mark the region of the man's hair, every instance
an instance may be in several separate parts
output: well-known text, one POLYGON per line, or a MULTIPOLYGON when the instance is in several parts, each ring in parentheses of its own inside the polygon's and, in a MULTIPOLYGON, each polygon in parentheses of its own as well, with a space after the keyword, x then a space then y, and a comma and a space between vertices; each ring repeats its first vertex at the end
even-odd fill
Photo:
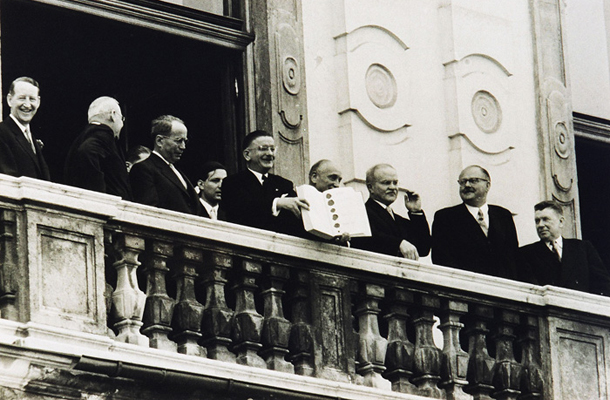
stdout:
POLYGON ((317 173, 319 168, 324 164, 328 162, 330 162, 330 160, 326 159, 321 159, 312 165, 308 175, 310 180, 311 180, 312 176, 317 173))
POLYGON ((32 78, 23 76, 25 77, 21 77, 17 78, 11 83, 8 94, 13 95, 16 83, 21 82, 25 82, 30 84, 34 86, 38 89, 40 94, 40 87, 37 81, 32 78))
POLYGON ((198 179, 204 180, 204 181, 208 179, 211 173, 219 169, 226 170, 226 167, 220 163, 215 161, 208 161, 203 164, 200 170, 200 175, 198 179))
MULTIPOLYGON (((90 122, 97 116, 105 113, 109 113, 114 110, 114 105, 119 106, 119 102, 115 99, 111 97, 105 96, 101 96, 94 100, 90 105, 88 111, 88 121, 90 122)), ((107 120, 110 118, 104 118, 107 120)))
POLYGON ((369 185, 373 183, 375 179, 375 174, 378 169, 389 167, 390 168, 395 169, 392 165, 383 163, 382 164, 378 164, 373 166, 366 171, 366 185, 369 185))
POLYGON ((535 211, 541 211, 545 209, 549 208, 553 210, 558 213, 558 215, 562 216, 563 214, 563 209, 561 205, 556 201, 552 200, 545 200, 535 205, 534 208, 535 211))
POLYGON ((471 165, 463 169, 463 171, 469 168, 477 168, 485 175, 489 182, 491 182, 491 177, 488 171, 484 168, 478 165, 471 165))
POLYGON ((242 142, 242 150, 246 150, 252 143, 252 142, 260 137, 273 137, 271 134, 266 131, 262 130, 256 130, 252 132, 245 136, 242 142))
POLYGON ((185 125, 183 121, 179 118, 169 115, 162 115, 152 121, 151 126, 151 136, 154 142, 156 135, 167 136, 171 133, 173 122, 177 122, 185 125))
POLYGON ((149 148, 142 145, 138 145, 130 148, 127 154, 126 161, 133 163, 131 164, 141 161, 146 158, 151 154, 151 150, 149 148))

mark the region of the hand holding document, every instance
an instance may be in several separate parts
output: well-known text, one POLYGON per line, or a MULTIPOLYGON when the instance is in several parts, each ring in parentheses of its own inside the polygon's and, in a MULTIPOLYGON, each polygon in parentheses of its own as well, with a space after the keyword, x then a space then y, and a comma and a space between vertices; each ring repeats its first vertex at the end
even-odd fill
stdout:
POLYGON ((321 192, 311 185, 301 185, 295 189, 299 197, 307 200, 309 204, 309 210, 302 209, 302 217, 305 230, 317 236, 327 239, 348 234, 352 237, 362 237, 371 236, 370 226, 362 195, 350 187, 343 187, 331 189, 321 192))

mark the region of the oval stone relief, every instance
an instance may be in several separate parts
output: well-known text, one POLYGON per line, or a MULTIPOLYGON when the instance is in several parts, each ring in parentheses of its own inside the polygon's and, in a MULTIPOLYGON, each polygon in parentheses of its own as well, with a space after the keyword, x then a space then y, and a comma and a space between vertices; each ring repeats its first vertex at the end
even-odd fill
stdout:
POLYGON ((288 56, 284 59, 282 75, 283 86, 287 92, 293 95, 297 95, 300 91, 301 79, 299 70, 299 66, 297 61, 294 57, 288 56))
POLYGON ((570 156, 572 147, 570 142, 569 137, 568 129, 564 121, 556 123, 555 128, 554 137, 555 135, 555 150, 558 156, 564 159, 566 159, 570 156))
POLYGON ((499 128, 502 121, 502 111, 499 103, 493 95, 486 91, 479 91, 474 94, 471 105, 473 118, 477 126, 485 133, 495 133, 499 128))
POLYGON ((395 79, 391 72, 384 66, 379 64, 372 64, 368 69, 366 73, 365 80, 366 90, 369 98, 375 106, 382 109, 391 107, 395 104, 397 96, 397 87, 395 79))

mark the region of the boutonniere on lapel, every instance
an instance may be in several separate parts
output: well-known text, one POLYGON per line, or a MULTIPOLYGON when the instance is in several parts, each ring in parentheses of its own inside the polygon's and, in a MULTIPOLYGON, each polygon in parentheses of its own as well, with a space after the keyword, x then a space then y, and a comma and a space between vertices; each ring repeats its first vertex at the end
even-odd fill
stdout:
POLYGON ((42 140, 38 139, 36 139, 36 142, 40 148, 42 150, 44 146, 44 142, 42 140))

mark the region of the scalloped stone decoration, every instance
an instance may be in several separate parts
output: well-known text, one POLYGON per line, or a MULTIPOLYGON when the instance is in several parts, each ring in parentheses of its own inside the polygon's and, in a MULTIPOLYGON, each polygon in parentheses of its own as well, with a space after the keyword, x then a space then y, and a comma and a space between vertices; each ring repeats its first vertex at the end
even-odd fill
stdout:
POLYGON ((300 69, 297 61, 293 56, 288 56, 284 58, 282 76, 283 85, 286 91, 292 95, 296 95, 299 93, 301 85, 300 69))
POLYGON ((371 64, 366 73, 365 80, 365 84, 368 97, 375 106, 381 109, 392 107, 396 103, 397 95, 398 94, 396 81, 392 73, 384 66, 380 64, 371 64))
POLYGON ((498 101, 490 92, 480 90, 476 92, 472 98, 471 107, 472 115, 475 122, 481 131, 491 134, 497 132, 501 125, 502 121, 502 110, 498 101))
POLYGON ((555 124, 555 128, 553 133, 554 135, 555 146, 554 144, 555 151, 560 158, 566 159, 570 156, 571 152, 571 142, 570 144, 568 129, 565 123, 563 121, 555 124))

